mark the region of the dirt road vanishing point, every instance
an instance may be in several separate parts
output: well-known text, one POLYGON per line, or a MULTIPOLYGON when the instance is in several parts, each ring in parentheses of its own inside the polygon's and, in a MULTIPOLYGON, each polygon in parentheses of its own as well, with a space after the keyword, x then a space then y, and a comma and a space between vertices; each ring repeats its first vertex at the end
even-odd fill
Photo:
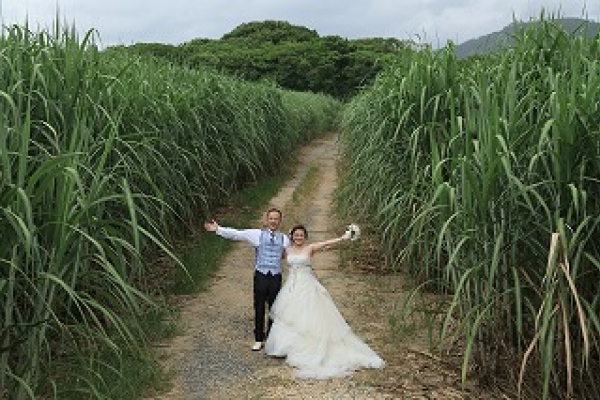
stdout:
MULTIPOLYGON (((175 383, 170 391, 150 400, 257 399, 482 399, 505 398, 485 395, 472 385, 461 389, 460 372, 429 352, 426 342, 426 327, 402 336, 393 333, 390 322, 401 307, 406 285, 401 275, 369 273, 361 265, 361 256, 342 263, 339 251, 335 250, 320 253, 315 257, 314 268, 317 275, 354 331, 387 361, 384 370, 361 370, 348 377, 321 381, 296 379, 284 360, 271 358, 261 352, 253 352, 250 348, 253 341, 252 276, 253 249, 245 243, 236 243, 234 249, 225 260, 206 291, 185 299, 181 313, 182 334, 167 342, 157 344, 156 349, 161 360, 175 374, 175 383)), ((295 174, 271 201, 270 206, 281 208, 284 214, 283 230, 300 221, 308 227, 311 242, 342 235, 346 223, 361 221, 336 221, 331 212, 332 196, 337 184, 336 163, 339 153, 337 135, 332 133, 309 144, 301 149, 295 174), (311 168, 319 169, 314 183, 307 187, 300 203, 292 200, 294 193, 311 168)), ((260 227, 262 215, 257 215, 256 226, 260 227)), ((357 246, 360 252, 365 243, 347 244, 357 246)))

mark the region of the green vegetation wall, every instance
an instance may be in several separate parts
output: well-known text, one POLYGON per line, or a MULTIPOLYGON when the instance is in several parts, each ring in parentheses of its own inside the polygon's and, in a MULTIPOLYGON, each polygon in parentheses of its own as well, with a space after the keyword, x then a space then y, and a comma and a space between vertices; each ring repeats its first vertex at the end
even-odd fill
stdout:
POLYGON ((407 270, 425 290, 436 292, 440 304, 418 305, 432 315, 446 309, 437 322, 439 334, 434 343, 442 348, 457 338, 464 339, 463 380, 473 367, 492 383, 515 383, 509 390, 521 390, 524 398, 600 398, 597 383, 600 379, 600 177, 600 37, 575 36, 546 20, 530 29, 518 32, 515 46, 502 54, 459 62, 451 45, 439 52, 424 51, 387 69, 377 78, 373 86, 352 100, 344 112, 342 139, 346 163, 338 200, 349 215, 367 221, 379 231, 389 260, 394 260, 393 267, 407 270))
POLYGON ((91 32, 80 41, 72 29, 35 33, 18 26, 11 26, 0 37, 0 252, 0 395, 9 393, 11 399, 66 397, 56 379, 69 379, 82 385, 77 398, 106 397, 111 384, 103 387, 86 386, 85 371, 72 365, 94 365, 96 344, 103 342, 114 350, 113 364, 104 367, 118 372, 120 352, 108 331, 118 332, 133 349, 142 346, 143 336, 135 323, 148 296, 139 285, 145 274, 144 255, 155 249, 171 257, 169 237, 208 215, 208 209, 248 182, 266 176, 283 167, 295 147, 330 129, 337 120, 339 102, 328 96, 284 91, 272 85, 246 82, 205 70, 192 69, 157 60, 144 60, 122 49, 99 52, 91 32))

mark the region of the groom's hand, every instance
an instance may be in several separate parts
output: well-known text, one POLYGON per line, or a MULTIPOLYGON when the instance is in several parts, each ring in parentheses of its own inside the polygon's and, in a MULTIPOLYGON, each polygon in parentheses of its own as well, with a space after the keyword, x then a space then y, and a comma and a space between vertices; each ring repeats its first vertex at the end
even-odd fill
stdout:
POLYGON ((205 222, 204 227, 206 231, 211 232, 216 232, 219 226, 215 220, 212 220, 208 222, 205 222))

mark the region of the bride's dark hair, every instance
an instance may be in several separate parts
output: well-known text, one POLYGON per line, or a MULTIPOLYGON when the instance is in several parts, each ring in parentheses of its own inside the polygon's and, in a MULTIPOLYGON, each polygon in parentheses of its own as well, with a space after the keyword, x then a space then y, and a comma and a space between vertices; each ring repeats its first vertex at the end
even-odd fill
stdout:
POLYGON ((297 230, 301 230, 304 232, 305 238, 308 238, 308 234, 307 230, 304 225, 299 224, 292 227, 292 228, 290 231, 290 237, 293 236, 294 232, 297 230))

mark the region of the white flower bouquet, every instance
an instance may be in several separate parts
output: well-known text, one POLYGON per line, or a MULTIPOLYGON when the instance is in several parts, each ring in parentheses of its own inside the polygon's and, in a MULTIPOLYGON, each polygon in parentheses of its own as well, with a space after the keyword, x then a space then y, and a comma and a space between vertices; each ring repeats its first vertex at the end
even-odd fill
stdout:
POLYGON ((350 240, 354 241, 360 239, 361 234, 360 227, 356 224, 349 224, 346 231, 346 236, 350 238, 350 240))

